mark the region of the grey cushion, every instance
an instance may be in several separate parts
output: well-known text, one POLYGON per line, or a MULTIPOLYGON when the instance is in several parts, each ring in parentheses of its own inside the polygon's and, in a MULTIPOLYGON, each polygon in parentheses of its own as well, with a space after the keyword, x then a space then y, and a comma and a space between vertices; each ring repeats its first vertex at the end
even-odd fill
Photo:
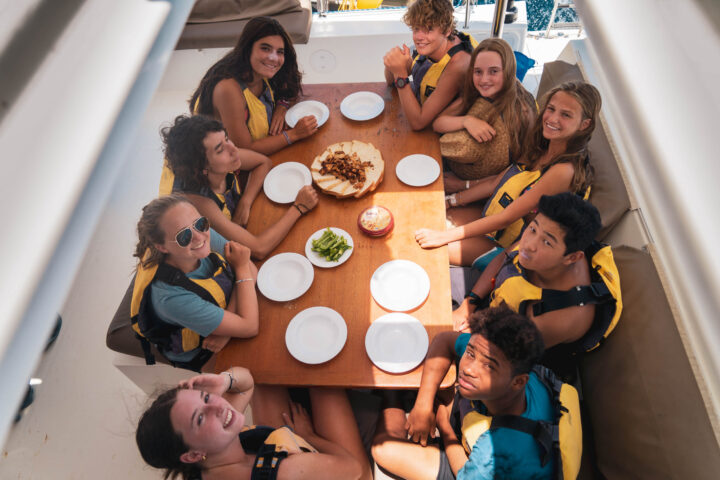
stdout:
MULTIPOLYGON (((108 328, 106 336, 106 345, 112 350, 117 352, 142 358, 144 359, 144 353, 139 340, 131 326, 130 308, 134 283, 134 278, 133 278, 121 301, 115 314, 108 328)), ((150 348, 155 357, 156 362, 161 363, 170 363, 153 347, 150 348)))
POLYGON ((594 430, 598 468, 607 480, 632 478, 694 480, 715 479, 720 471, 720 452, 697 384, 656 269, 649 253, 628 247, 617 247, 614 252, 621 279, 622 295, 625 303, 623 312, 617 327, 600 348, 586 355, 582 362, 581 371, 585 401, 594 430))
POLYGON ((271 2, 258 2, 254 0, 198 0, 179 39, 176 49, 226 48, 235 46, 239 36, 247 22, 254 17, 263 16, 270 16, 278 20, 288 33, 293 43, 302 44, 307 42, 309 38, 312 17, 311 4, 310 0, 279 0, 271 2))

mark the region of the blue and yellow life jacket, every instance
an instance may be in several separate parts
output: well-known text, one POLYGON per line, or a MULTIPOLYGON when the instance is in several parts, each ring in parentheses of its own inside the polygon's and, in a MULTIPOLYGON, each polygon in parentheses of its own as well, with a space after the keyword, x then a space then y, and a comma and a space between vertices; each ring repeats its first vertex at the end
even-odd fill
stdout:
POLYGON ((242 447, 246 453, 256 454, 251 475, 251 480, 276 480, 279 464, 289 455, 297 453, 317 453, 316 449, 286 426, 274 430, 270 427, 258 426, 250 426, 244 428, 239 435, 242 447))
POLYGON ((450 48, 446 54, 437 62, 434 62, 429 58, 423 55, 418 55, 417 51, 413 51, 413 60, 411 68, 411 74, 413 78, 411 87, 421 106, 436 88, 442 73, 453 56, 460 51, 471 53, 478 43, 471 35, 460 32, 456 34, 460 41, 460 43, 450 48))
POLYGON ((233 173, 226 174, 226 190, 222 193, 217 193, 208 188, 204 188, 198 191, 194 191, 186 189, 178 178, 174 178, 172 188, 170 193, 190 193, 204 196, 212 200, 226 217, 231 220, 242 194, 237 176, 233 173))
POLYGON ((203 337, 191 329, 163 321, 153 310, 150 299, 152 282, 158 280, 174 286, 179 286, 224 309, 228 304, 233 287, 234 275, 227 262, 221 255, 213 252, 208 256, 213 266, 213 276, 205 279, 191 279, 180 270, 165 263, 146 268, 139 265, 135 276, 130 310, 132 327, 142 345, 147 364, 151 365, 156 362, 150 350, 150 342, 167 358, 166 353, 181 354, 199 348, 198 352, 192 360, 185 362, 176 362, 168 359, 174 366, 198 371, 212 355, 211 351, 201 348, 203 337))
POLYGON ((450 417, 450 422, 458 438, 462 440, 463 447, 469 455, 478 439, 492 429, 505 428, 516 430, 531 435, 537 443, 541 454, 540 459, 541 465, 545 466, 554 456, 556 460, 554 478, 559 480, 568 479, 576 479, 579 472, 582 453, 582 429, 578 394, 575 388, 561 381, 548 369, 538 365, 533 368, 534 373, 551 394, 551 403, 553 407, 554 419, 552 423, 540 420, 535 420, 515 415, 505 415, 489 416, 482 413, 484 409, 481 402, 468 399, 456 392, 450 417))
POLYGON ((529 282, 524 268, 520 265, 517 247, 511 252, 495 278, 495 287, 490 296, 490 306, 497 306, 504 302, 513 310, 525 314, 529 302, 535 302, 532 307, 535 316, 564 308, 589 304, 595 304, 595 313, 592 325, 583 337, 573 342, 556 346, 573 355, 595 349, 606 339, 616 326, 622 311, 622 300, 619 275, 610 246, 595 242, 584 252, 588 263, 591 281, 590 285, 578 286, 566 291, 543 289, 529 282))

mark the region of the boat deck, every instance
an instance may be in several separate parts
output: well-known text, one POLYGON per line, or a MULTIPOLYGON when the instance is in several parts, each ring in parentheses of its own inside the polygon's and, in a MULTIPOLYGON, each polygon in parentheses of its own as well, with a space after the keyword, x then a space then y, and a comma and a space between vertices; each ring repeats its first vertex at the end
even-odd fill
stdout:
MULTIPOLYGON (((159 472, 144 465, 135 445, 134 432, 137 418, 148 402, 145 392, 113 365, 116 354, 105 347, 106 328, 129 282, 134 265, 132 254, 136 240, 135 227, 142 207, 156 196, 162 156, 158 131, 161 125, 187 110, 186 100, 199 78, 186 70, 202 71, 221 53, 210 50, 205 52, 189 51, 175 52, 162 83, 145 115, 124 167, 124 173, 112 188, 112 193, 61 313, 64 323, 58 341, 43 357, 35 374, 44 383, 37 387, 35 401, 11 431, 0 457, 0 478, 49 478, 60 479, 105 478, 109 480, 131 478, 139 480, 160 478, 159 472), (189 65, 185 60, 193 55, 200 60, 189 65)), ((536 93, 544 62, 555 60, 570 40, 577 38, 578 30, 572 30, 550 39, 528 37, 525 41, 525 53, 539 63, 527 73, 524 84, 532 94, 536 93)), ((332 38, 310 38, 314 49, 324 48, 321 42, 332 43, 332 38)), ((300 57, 307 46, 298 46, 300 57)))

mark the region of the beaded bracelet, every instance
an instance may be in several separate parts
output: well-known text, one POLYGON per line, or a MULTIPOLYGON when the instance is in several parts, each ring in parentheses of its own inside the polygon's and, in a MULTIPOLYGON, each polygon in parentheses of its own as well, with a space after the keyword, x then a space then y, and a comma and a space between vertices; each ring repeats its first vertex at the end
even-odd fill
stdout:
POLYGON ((285 138, 288 145, 292 145, 292 143, 293 143, 289 137, 289 136, 286 131, 283 131, 282 133, 285 138))
POLYGON ((277 105, 282 106, 286 108, 289 108, 290 104, 287 100, 282 99, 278 99, 276 102, 277 105))

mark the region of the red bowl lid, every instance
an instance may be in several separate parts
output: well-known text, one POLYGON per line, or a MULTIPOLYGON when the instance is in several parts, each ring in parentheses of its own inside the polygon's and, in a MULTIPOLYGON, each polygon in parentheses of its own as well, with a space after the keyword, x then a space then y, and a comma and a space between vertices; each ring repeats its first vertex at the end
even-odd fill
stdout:
POLYGON ((371 236, 381 236, 386 234, 392 230, 394 226, 394 219, 391 212, 387 208, 380 206, 372 206, 362 211, 358 217, 358 227, 365 233, 371 236))

